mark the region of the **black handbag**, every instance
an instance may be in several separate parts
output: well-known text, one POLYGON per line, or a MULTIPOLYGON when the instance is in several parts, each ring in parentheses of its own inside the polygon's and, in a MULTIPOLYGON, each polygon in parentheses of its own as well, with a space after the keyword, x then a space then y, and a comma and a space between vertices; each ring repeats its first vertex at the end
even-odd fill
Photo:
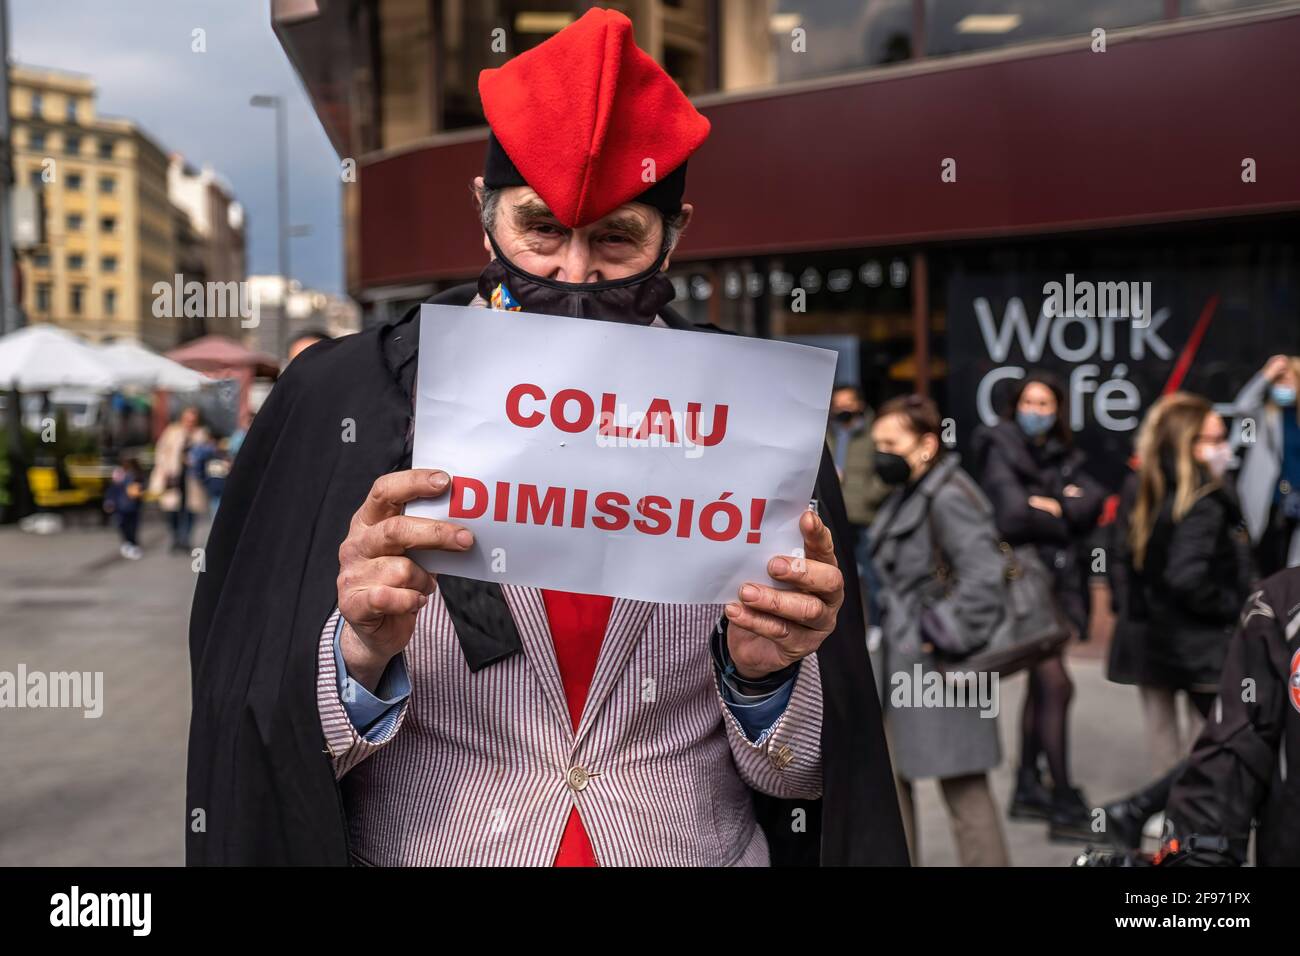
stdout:
POLYGON ((953 634, 932 605, 951 595, 954 584, 953 570, 943 554, 928 502, 927 520, 935 563, 931 586, 923 596, 919 625, 923 647, 928 644, 941 671, 994 672, 1007 676, 1031 667, 1059 651, 1069 638, 1070 629, 1059 609, 1053 593, 1053 578, 1032 545, 1012 546, 1003 540, 997 544, 1002 555, 1006 613, 988 641, 972 650, 962 636, 953 634))

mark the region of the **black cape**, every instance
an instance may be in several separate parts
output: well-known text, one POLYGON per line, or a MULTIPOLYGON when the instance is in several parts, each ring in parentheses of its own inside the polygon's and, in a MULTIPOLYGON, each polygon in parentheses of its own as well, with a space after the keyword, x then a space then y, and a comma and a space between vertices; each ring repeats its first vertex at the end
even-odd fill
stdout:
MULTIPOLYGON (((209 537, 192 607, 189 636, 193 687, 187 775, 187 863, 193 865, 349 864, 343 799, 333 774, 316 706, 317 650, 322 626, 335 607, 339 549, 352 516, 379 475, 411 466, 407 442, 418 339, 418 308, 394 323, 312 347, 291 364, 263 405, 237 457, 209 537)), ((908 858, 872 671, 866 649, 857 575, 846 572, 846 597, 836 629, 818 650, 823 692, 823 798, 819 801, 782 801, 755 793, 756 810, 771 843, 773 864, 906 865, 908 858), (808 809, 806 832, 792 832, 792 808, 808 809)), ((476 670, 511 652, 518 641, 497 584, 440 576, 440 584, 469 665, 476 670)), ((855 567, 843 501, 829 456, 824 454, 815 492, 822 515, 831 527, 841 568, 855 567)), ((466 284, 438 295, 429 301, 465 306, 476 290, 466 284)), ((692 328, 676 314, 665 313, 670 326, 692 328)))

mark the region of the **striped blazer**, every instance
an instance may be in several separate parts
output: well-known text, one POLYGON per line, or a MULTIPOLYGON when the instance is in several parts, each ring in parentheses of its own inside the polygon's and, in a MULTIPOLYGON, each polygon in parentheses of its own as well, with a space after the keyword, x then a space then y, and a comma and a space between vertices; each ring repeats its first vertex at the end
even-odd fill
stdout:
POLYGON ((524 650, 477 671, 468 668, 440 590, 419 614, 413 638, 404 652, 412 690, 396 716, 368 741, 353 728, 339 697, 333 643, 338 611, 327 621, 320 638, 317 698, 322 727, 343 796, 354 863, 373 865, 552 865, 570 809, 576 806, 600 865, 767 865, 768 846, 754 815, 749 787, 782 798, 815 799, 821 795, 821 685, 815 653, 803 661, 785 713, 759 743, 750 743, 721 697, 709 648, 709 637, 722 612, 722 605, 671 605, 616 599, 579 726, 572 728, 540 590, 504 584, 502 590, 524 650))

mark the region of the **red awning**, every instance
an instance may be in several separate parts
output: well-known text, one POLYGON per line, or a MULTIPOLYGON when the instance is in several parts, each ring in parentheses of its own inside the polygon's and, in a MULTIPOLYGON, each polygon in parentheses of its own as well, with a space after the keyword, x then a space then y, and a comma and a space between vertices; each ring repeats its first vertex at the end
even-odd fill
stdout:
POLYGON ((279 363, 273 356, 251 350, 233 339, 214 334, 205 336, 184 344, 166 353, 166 357, 189 368, 208 373, 217 373, 231 369, 250 369, 255 376, 277 377, 279 370, 279 363))

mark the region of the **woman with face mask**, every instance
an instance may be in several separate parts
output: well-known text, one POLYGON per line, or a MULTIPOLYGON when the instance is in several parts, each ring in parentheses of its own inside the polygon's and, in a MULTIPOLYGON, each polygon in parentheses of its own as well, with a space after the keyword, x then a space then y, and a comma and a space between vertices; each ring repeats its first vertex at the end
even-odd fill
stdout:
POLYGON ((951 820, 960 863, 965 866, 1006 866, 1008 857, 999 814, 992 797, 987 774, 1001 760, 996 715, 996 694, 982 700, 975 686, 961 699, 925 695, 925 687, 944 687, 944 679, 921 621, 927 614, 943 621, 965 646, 975 648, 989 641, 1005 614, 1003 565, 988 500, 939 440, 940 416, 932 400, 913 395, 891 400, 881 407, 872 426, 876 474, 893 489, 883 502, 868 532, 869 552, 880 587, 884 689, 881 696, 905 829, 914 865, 921 862, 912 787, 915 780, 936 777, 951 820), (934 586, 941 577, 949 583, 941 590, 934 586))
POLYGON ((1153 403, 1137 434, 1132 473, 1122 489, 1109 552, 1109 570, 1116 621, 1108 675, 1113 681, 1138 685, 1156 782, 1126 798, 1105 806, 1107 838, 1121 847, 1138 849, 1146 821, 1165 807, 1171 788, 1213 702, 1228 635, 1251 580, 1250 557, 1238 507, 1222 481, 1232 456, 1223 421, 1202 397, 1174 392, 1153 403), (1186 726, 1180 726, 1178 699, 1186 699, 1186 726))
MULTIPOLYGON (((1140 455, 1137 495, 1127 524, 1136 614, 1145 618, 1145 639, 1139 665, 1139 683, 1146 687, 1186 693, 1203 721, 1217 692, 1228 636, 1255 578, 1239 505, 1222 480, 1232 456, 1223 420, 1203 397, 1177 392, 1161 401, 1159 416, 1140 455)), ((1199 734, 1199 720, 1187 736, 1190 743, 1199 734)))
POLYGON ((1243 458, 1236 486, 1261 576, 1266 577, 1284 568, 1300 566, 1300 404, 1297 400, 1297 390, 1300 386, 1300 357, 1275 354, 1234 399, 1233 413, 1235 420, 1233 443, 1243 458))
MULTIPOLYGON (((1087 537, 1093 531, 1105 497, 1104 488, 1084 471, 1084 454, 1074 446, 1062 385, 1049 373, 1033 372, 1020 382, 1003 421, 991 428, 980 428, 973 437, 972 446, 982 487, 993 503, 999 535, 1011 546, 1033 545, 1053 577, 1053 595, 1061 616, 1081 639, 1087 635, 1089 598, 1088 577, 1090 564, 1083 556, 1087 537)), ((1021 760, 1010 810, 1012 818, 1048 820, 1050 837, 1057 840, 1093 840, 1089 803, 1071 783, 1067 734, 1069 707, 1074 692, 1062 651, 1037 664, 1030 672, 1021 725, 1021 760), (1050 774, 1050 790, 1041 777, 1040 758, 1050 774)))

